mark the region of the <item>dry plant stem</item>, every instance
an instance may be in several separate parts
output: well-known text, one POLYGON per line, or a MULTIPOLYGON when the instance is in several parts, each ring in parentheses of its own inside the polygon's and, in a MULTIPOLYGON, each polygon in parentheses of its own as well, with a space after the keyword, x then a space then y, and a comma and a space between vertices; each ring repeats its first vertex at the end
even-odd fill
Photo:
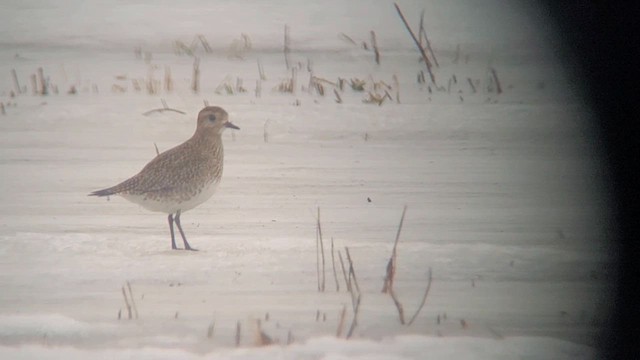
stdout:
POLYGON ((297 68, 292 68, 291 86, 291 90, 290 92, 295 94, 296 93, 297 77, 297 68))
POLYGON ((339 85, 338 84, 329 80, 320 77, 314 76, 314 81, 324 83, 331 86, 335 87, 339 85))
POLYGON ((423 28, 424 18, 424 14, 425 10, 423 9, 422 9, 420 17, 419 27, 418 36, 418 41, 421 46, 422 46, 423 40, 423 31, 422 33, 423 28))
POLYGON ((289 45, 290 38, 289 37, 289 26, 285 24, 284 31, 284 46, 283 50, 286 68, 289 69, 290 67, 289 54, 290 50, 289 45))
POLYGON ((404 309, 402 304, 400 302, 396 295, 392 287, 390 290, 389 288, 389 293, 398 311, 399 318, 400 324, 405 325, 404 309))
POLYGON ((16 94, 21 94, 22 92, 18 79, 17 73, 16 73, 15 69, 12 69, 11 73, 16 94))
POLYGON ((241 77, 240 79, 239 76, 236 80, 236 91, 239 93, 246 92, 246 90, 243 86, 243 82, 241 77))
POLYGON ((122 292, 127 310, 128 314, 128 319, 132 319, 132 309, 127 297, 127 296, 124 285, 123 287, 122 285, 122 292))
POLYGON ((169 111, 174 112, 185 115, 185 112, 176 109, 168 108, 159 108, 157 109, 153 109, 145 112, 141 115, 147 116, 155 112, 162 112, 169 111))
POLYGON ((476 93, 477 91, 475 86, 471 78, 467 78, 467 80, 471 88, 473 93, 476 93))
POLYGON ((340 32, 339 37, 355 46, 357 46, 357 44, 352 38, 347 35, 343 33, 341 33, 340 32))
POLYGON ((351 338, 355 329, 357 325, 357 321, 359 312, 359 308, 361 301, 361 294, 358 294, 355 304, 354 308, 354 312, 352 322, 348 332, 346 336, 347 339, 351 338))
POLYGON ((238 347, 240 346, 241 336, 241 325, 240 321, 237 321, 236 327, 235 338, 235 343, 236 347, 238 347))
POLYGON ((160 153, 156 143, 154 141, 154 145, 155 149, 157 155, 161 154, 160 153))
POLYGON ((331 256, 332 266, 335 284, 336 286, 336 292, 339 292, 340 288, 338 279, 337 274, 335 263, 334 244, 334 240, 332 236, 331 241, 331 256))
POLYGON ((346 314, 346 305, 343 305, 343 307, 340 314, 338 325, 336 333, 336 337, 340 338, 344 329, 346 314))
POLYGON ((381 292, 384 293, 388 293, 391 291, 395 274, 395 264, 393 259, 393 255, 392 255, 387 264, 386 270, 386 274, 381 292))
POLYGON ((427 56, 423 48, 414 34, 406 20, 399 7, 395 2, 394 5, 407 30, 408 30, 411 36, 419 50, 424 60, 429 74, 432 82, 436 84, 435 78, 431 68, 433 67, 427 56))
POLYGON ((173 90, 173 82, 171 74, 171 70, 169 66, 165 66, 165 75, 164 79, 165 85, 165 91, 170 92, 174 91, 173 90))
POLYGON ((320 209, 318 206, 317 211, 317 231, 319 243, 322 265, 321 272, 321 277, 319 274, 319 291, 324 292, 325 290, 326 279, 325 276, 325 260, 323 240, 321 224, 320 215, 320 209))
POLYGON ((270 121, 270 119, 269 119, 265 121, 263 129, 263 137, 264 143, 268 143, 268 133, 267 128, 270 121))
POLYGON ((199 56, 194 58, 193 69, 192 90, 195 94, 199 92, 199 79, 200 73, 199 68, 200 60, 199 56))
POLYGON ((426 33, 426 31, 424 28, 424 8, 421 13, 420 23, 419 30, 419 43, 422 44, 422 38, 424 38, 426 43, 426 46, 433 60, 436 67, 439 67, 439 64, 431 46, 431 44, 426 33))
POLYGON ((1 103, 0 101, 0 113, 3 115, 7 114, 6 113, 4 103, 1 103))
POLYGON ((352 290, 351 283, 347 275, 343 260, 342 256, 340 251, 338 251, 338 256, 339 258, 342 271, 342 272, 347 289, 347 291, 351 292, 352 290))
MULTIPOLYGON (((314 76, 312 71, 310 71, 309 74, 309 81, 307 87, 307 91, 310 95, 312 92, 312 90, 315 86, 316 88, 316 83, 314 80, 314 76)), ((317 88, 316 89, 317 91, 317 88)))
POLYGON ((337 90, 335 89, 333 89, 334 93, 336 97, 335 101, 340 104, 342 103, 342 99, 337 90))
POLYGON ((38 90, 36 76, 37 75, 33 74, 30 77, 30 79, 32 90, 33 95, 38 95, 38 90))
POLYGON ((396 74, 394 74, 393 77, 394 86, 396 90, 396 103, 400 104, 400 86, 398 78, 396 74))
POLYGON ((394 243, 394 246, 392 250, 392 254, 389 260, 387 267, 387 274, 384 281, 384 285, 382 290, 383 294, 393 289, 393 283, 396 269, 397 247, 399 240, 402 228, 405 215, 406 214, 407 206, 405 205, 402 213, 399 225, 394 243))
POLYGON ((320 238, 318 230, 318 227, 316 225, 316 264, 317 284, 317 289, 320 293, 321 289, 321 285, 320 264, 320 238))
POLYGON ((150 94, 154 94, 158 91, 157 90, 155 86, 155 82, 154 78, 153 73, 154 70, 152 66, 148 66, 148 75, 147 79, 145 83, 147 91, 150 94))
POLYGON ((264 73, 264 69, 262 64, 260 60, 261 59, 257 59, 257 63, 260 79, 261 81, 265 81, 266 79, 266 77, 264 73))
POLYGON ((197 36, 201 43, 206 53, 211 53, 212 51, 212 50, 208 42, 204 36, 205 35, 199 35, 197 36))
POLYGON ((427 81, 425 81, 424 72, 421 70, 417 77, 417 83, 419 84, 423 84, 427 81))
POLYGON ((37 71, 38 78, 39 82, 39 91, 38 91, 40 95, 47 95, 47 86, 42 67, 39 67, 37 71))
POLYGON ((414 314, 411 318, 408 323, 408 326, 412 325, 412 324, 415 320, 424 306, 426 302, 427 297, 429 293, 432 282, 432 270, 433 269, 429 268, 428 279, 428 283, 425 291, 420 304, 418 308, 414 314))
POLYGON ((137 320, 138 318, 138 314, 137 307, 135 303, 134 297, 132 293, 132 289, 130 284, 128 280, 126 283, 129 293, 129 298, 130 296, 132 306, 134 311, 134 315, 137 320))
POLYGON ((382 291, 384 293, 389 293, 398 311, 400 324, 405 325, 404 311, 403 307, 396 295, 393 287, 396 270, 397 252, 397 247, 399 240, 402 228, 405 215, 406 213, 407 207, 405 204, 402 214, 395 240, 394 245, 391 256, 387 265, 387 272, 384 283, 382 291))
MULTIPOLYGON (((357 280, 353 264, 348 247, 345 247, 346 254, 349 264, 349 278, 354 280, 353 281, 353 285, 355 285, 355 289, 358 294, 360 293, 360 289, 357 280)), ((352 289, 352 294, 353 292, 353 287, 352 289)))
POLYGON ((377 46, 376 35, 374 31, 373 30, 370 32, 371 36, 371 41, 374 52, 374 56, 376 64, 380 65, 380 55, 379 50, 377 46))
POLYGON ((497 94, 501 94, 502 92, 502 88, 499 80, 497 74, 496 70, 494 68, 490 68, 490 71, 494 80, 495 81, 497 94))

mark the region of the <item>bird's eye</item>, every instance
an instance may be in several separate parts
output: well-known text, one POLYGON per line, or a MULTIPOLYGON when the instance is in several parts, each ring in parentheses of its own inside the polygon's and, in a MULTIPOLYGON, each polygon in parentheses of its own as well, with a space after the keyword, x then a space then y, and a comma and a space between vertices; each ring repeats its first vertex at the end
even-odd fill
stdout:
POLYGON ((212 114, 211 116, 210 114, 208 119, 213 122, 214 121, 216 120, 216 116, 212 114))

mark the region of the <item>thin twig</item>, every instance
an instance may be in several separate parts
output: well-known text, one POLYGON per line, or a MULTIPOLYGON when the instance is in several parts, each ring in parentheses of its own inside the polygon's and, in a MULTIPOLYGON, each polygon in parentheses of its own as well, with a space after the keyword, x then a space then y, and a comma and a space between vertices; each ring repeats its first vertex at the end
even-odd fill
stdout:
POLYGON ((346 336, 347 339, 351 338, 356 327, 358 323, 357 321, 359 312, 359 309, 361 301, 361 294, 358 294, 358 296, 356 300, 354 308, 354 312, 352 322, 348 332, 346 336))
POLYGON ((257 59, 257 63, 260 79, 262 81, 263 81, 267 80, 265 75, 263 66, 260 60, 261 59, 257 59))
POLYGON ((395 2, 394 5, 399 15, 419 50, 424 60, 432 82, 436 84, 435 77, 432 71, 432 65, 427 56, 422 46, 414 34, 405 18, 400 9, 398 5, 395 2))
POLYGON ((317 230, 318 234, 322 265, 321 280, 319 284, 319 291, 324 292, 325 290, 325 283, 326 285, 325 276, 325 262, 324 249, 322 232, 320 216, 320 209, 318 206, 317 211, 317 230))
POLYGON ((206 53, 211 53, 212 51, 212 49, 209 44, 205 37, 201 34, 200 33, 197 37, 200 41, 206 53))
POLYGON ((389 289, 389 293, 398 311, 399 316, 399 320, 402 325, 405 325, 404 309, 402 305, 397 297, 393 288, 389 289))
POLYGON ((380 65, 380 55, 379 50, 377 46, 376 35, 374 31, 373 30, 369 33, 371 34, 371 38, 372 46, 374 51, 374 55, 376 64, 380 65))
POLYGON ((128 280, 126 283, 129 292, 130 300, 131 298, 131 303, 133 307, 134 313, 135 318, 138 319, 138 314, 137 307, 135 303, 134 297, 132 291, 131 285, 130 284, 128 280))
MULTIPOLYGON (((271 119, 267 119, 264 124, 263 129, 263 139, 264 143, 268 143, 268 130, 267 130, 270 120, 271 119)), ((316 240, 318 240, 317 238, 316 240)))
POLYGON ((199 56, 194 58, 193 69, 192 90, 195 94, 199 92, 199 79, 200 73, 199 68, 200 60, 199 56))
POLYGON ((340 314, 337 331, 336 332, 336 337, 340 338, 344 329, 345 320, 346 316, 346 305, 343 305, 343 307, 340 314))
POLYGON ((400 104, 400 84, 398 78, 396 74, 393 75, 394 86, 396 90, 396 103, 400 104))
POLYGON ((289 45, 290 38, 289 37, 289 26, 285 24, 284 31, 284 49, 283 49, 285 61, 286 68, 288 69, 290 68, 289 55, 290 50, 289 45))
POLYGON ((342 103, 342 99, 337 90, 335 89, 333 89, 334 93, 336 97, 335 102, 336 100, 336 103, 340 104, 342 103))
POLYGON ((321 290, 321 285, 320 264, 320 233, 319 235, 317 224, 316 227, 316 264, 317 284, 317 288, 320 293, 321 290))
POLYGON ((169 66, 165 66, 165 91, 169 92, 173 91, 173 80, 171 74, 171 70, 169 66))
POLYGON ((351 292, 352 290, 351 283, 347 275, 344 264, 342 256, 340 251, 338 251, 338 256, 339 258, 342 271, 342 272, 347 289, 347 291, 351 292))
POLYGON ((348 42, 354 46, 357 46, 357 44, 352 38, 347 35, 343 33, 340 33, 338 36, 342 39, 348 42))
POLYGON ((431 268, 429 268, 428 279, 428 283, 422 299, 420 304, 418 308, 408 323, 408 326, 412 325, 412 324, 422 309, 426 302, 427 297, 429 293, 432 281, 432 272, 431 268))
POLYGON ((236 327, 235 338, 235 343, 236 347, 238 347, 240 346, 241 338, 241 325, 240 321, 237 321, 236 327))
POLYGON ((335 284, 336 286, 336 292, 339 292, 340 288, 338 279, 337 274, 335 263, 334 244, 334 240, 332 236, 331 241, 331 256, 332 266, 335 284))
POLYGON ((407 207, 405 204, 402 214, 396 235, 393 248, 392 253, 387 266, 387 275, 385 278, 383 287, 382 292, 385 293, 393 288, 393 284, 395 273, 396 268, 397 248, 402 228, 405 215, 406 213, 407 207))
POLYGON ((467 78, 467 80, 471 88, 473 93, 477 93, 476 88, 471 78, 467 78))
POLYGON ((491 72, 493 78, 496 85, 496 90, 497 94, 501 94, 502 92, 502 88, 496 72, 495 68, 490 68, 490 72, 491 72))
POLYGON ((405 204, 402 214, 396 235, 391 257, 390 258, 387 265, 387 274, 385 278, 382 293, 389 293, 398 311, 400 323, 403 325, 405 324, 404 311, 403 307, 396 295, 393 287, 396 270, 397 256, 397 247, 399 240, 407 208, 405 204))
POLYGON ((37 70, 37 73, 40 85, 39 90, 39 95, 47 95, 48 91, 47 90, 47 82, 44 76, 43 68, 39 67, 37 70))
POLYGON ((128 319, 132 319, 132 311, 131 306, 128 300, 124 285, 123 287, 122 285, 122 292, 127 310, 128 314, 128 319))
POLYGON ((433 60, 436 67, 440 67, 439 66, 435 53, 434 53, 424 27, 424 8, 421 13, 420 23, 419 30, 419 41, 421 45, 422 43, 422 38, 424 38, 426 43, 427 48, 433 60))
POLYGON ((21 94, 22 92, 22 90, 19 83, 17 74, 15 69, 12 69, 11 74, 12 72, 12 77, 14 85, 15 91, 16 89, 16 94, 21 94))
POLYGON ((169 111, 174 112, 185 115, 186 113, 180 110, 169 108, 157 108, 159 109, 154 109, 147 111, 142 114, 143 116, 147 116, 155 112, 162 112, 169 111))
POLYGON ((353 283, 355 286, 355 290, 359 293, 360 293, 360 289, 357 280, 353 264, 348 247, 345 246, 346 255, 349 263, 349 277, 353 279, 353 283))

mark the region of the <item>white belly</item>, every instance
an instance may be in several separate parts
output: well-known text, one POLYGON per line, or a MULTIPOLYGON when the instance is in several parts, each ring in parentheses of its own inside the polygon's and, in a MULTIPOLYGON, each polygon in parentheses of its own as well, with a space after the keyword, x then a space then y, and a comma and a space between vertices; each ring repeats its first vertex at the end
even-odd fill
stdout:
POLYGON ((121 194, 121 196, 127 200, 137 204, 148 210, 156 212, 161 212, 169 214, 175 214, 177 211, 184 212, 194 208, 211 198, 215 192, 220 181, 213 181, 212 183, 202 188, 202 190, 194 196, 184 200, 180 201, 171 198, 165 199, 164 198, 154 199, 149 198, 143 195, 121 194))

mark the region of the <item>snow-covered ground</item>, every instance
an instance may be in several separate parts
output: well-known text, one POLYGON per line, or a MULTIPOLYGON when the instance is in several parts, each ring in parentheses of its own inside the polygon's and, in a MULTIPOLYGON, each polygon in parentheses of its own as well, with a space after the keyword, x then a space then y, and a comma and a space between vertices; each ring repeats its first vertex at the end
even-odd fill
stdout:
POLYGON ((192 0, 187 2, 9 1, 0 6, 0 98, 6 113, 0 117, 0 358, 76 358, 391 359, 453 358, 460 359, 541 358, 572 359, 593 358, 607 321, 614 255, 608 235, 613 231, 604 184, 606 179, 593 131, 593 117, 558 64, 556 40, 542 10, 508 1, 397 2, 416 29, 420 11, 425 8, 425 25, 440 65, 435 71, 437 86, 416 83, 417 74, 425 67, 390 1, 250 2, 192 0), (187 238, 199 253, 171 251, 165 215, 148 212, 120 198, 100 199, 85 196, 91 191, 110 186, 138 172, 155 154, 154 143, 163 151, 189 138, 204 101, 226 108, 240 131, 225 133, 225 174, 215 198, 182 216, 187 238), (404 204, 408 206, 399 244, 395 290, 409 318, 419 305, 431 267, 434 279, 424 308, 411 327, 401 325, 392 299, 380 291, 404 204), (338 104, 331 85, 324 83, 325 95, 307 89, 312 75, 335 82, 342 78, 385 82, 393 98, 380 106, 362 102, 368 95, 345 86, 338 104), (352 302, 338 265, 338 292, 331 267, 331 238, 343 257, 348 246, 363 296, 352 339, 343 339, 353 317, 352 302), (199 94, 191 91, 193 56, 174 53, 176 40, 188 45, 201 33, 214 51, 207 54, 196 41, 201 74, 199 94), (317 290, 316 255, 316 212, 320 207, 327 262, 325 293, 317 290), (294 94, 274 90, 289 76, 282 52, 284 24, 289 24, 296 83, 294 94), (375 65, 372 52, 350 44, 339 33, 370 44, 369 30, 376 30, 382 64, 375 65), (51 86, 47 96, 33 95, 29 78, 41 66, 51 86), (139 317, 129 321, 122 291, 129 282, 139 317), (239 77, 248 92, 230 94, 214 91, 225 81, 235 88, 239 77), (256 348, 257 324, 277 345, 256 348), (142 114, 163 104, 187 112, 142 114), (259 62, 265 70, 261 96, 255 96, 259 62), (504 93, 497 94, 490 80, 492 67, 498 75, 504 93), (166 68, 170 68, 175 89, 169 92, 163 88, 166 68), (26 92, 14 97, 13 68, 26 92), (347 309, 342 337, 335 337, 343 308, 347 309), (143 84, 156 81, 157 92, 150 95, 143 84), (400 101, 396 101, 394 74, 398 78, 400 101), (251 49, 244 49, 243 32, 251 41, 251 49), (238 323, 240 327, 240 348, 235 348, 238 323), (137 46, 146 60, 135 57, 137 46))

